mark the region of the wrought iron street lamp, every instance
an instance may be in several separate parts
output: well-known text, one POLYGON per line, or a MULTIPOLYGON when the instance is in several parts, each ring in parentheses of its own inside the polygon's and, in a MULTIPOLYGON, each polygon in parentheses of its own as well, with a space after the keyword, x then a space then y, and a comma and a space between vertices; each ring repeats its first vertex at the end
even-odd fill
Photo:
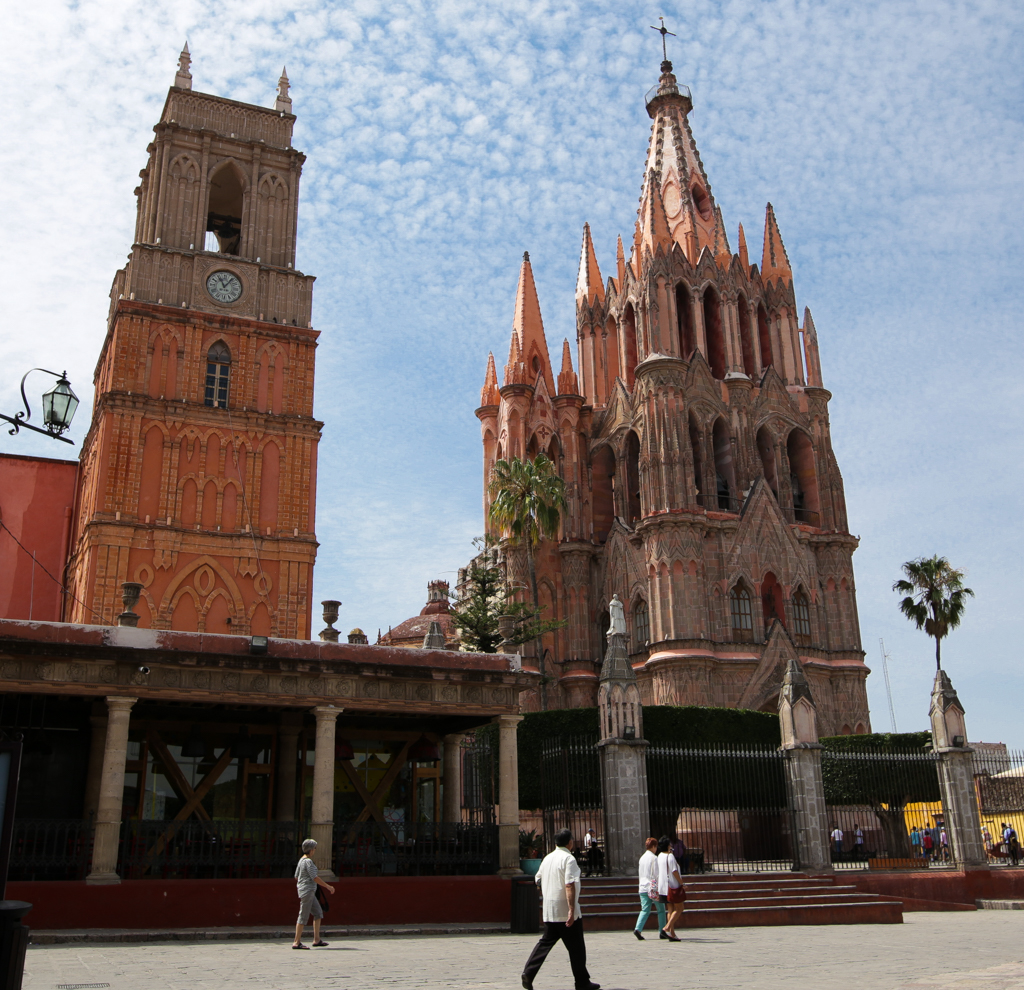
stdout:
POLYGON ((65 372, 60 374, 41 368, 32 368, 21 380, 21 395, 26 411, 16 413, 13 418, 0 412, 0 419, 14 425, 9 434, 14 436, 23 428, 46 435, 66 443, 73 444, 72 440, 61 435, 69 429, 79 401, 71 388, 65 372), (25 381, 32 371, 40 371, 59 379, 54 387, 42 395, 43 419, 44 429, 26 422, 31 418, 31 411, 25 392, 25 381))

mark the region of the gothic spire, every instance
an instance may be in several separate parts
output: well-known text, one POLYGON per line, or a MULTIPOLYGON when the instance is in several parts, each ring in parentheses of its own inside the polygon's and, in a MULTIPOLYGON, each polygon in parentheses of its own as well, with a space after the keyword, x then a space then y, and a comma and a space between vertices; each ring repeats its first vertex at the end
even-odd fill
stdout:
POLYGON ((616 282, 616 290, 621 293, 623 284, 625 279, 625 259, 622 238, 619 234, 617 245, 616 267, 617 271, 616 282))
POLYGON ((585 222, 584 226, 583 239, 576 291, 577 306, 581 302, 589 306, 595 298, 600 302, 604 303, 604 286, 593 245, 589 224, 585 222))
POLYGON ((528 252, 524 252, 516 298, 513 326, 513 336, 518 336, 521 357, 525 370, 524 382, 535 383, 538 374, 543 374, 550 395, 555 394, 555 387, 537 293, 528 252))
POLYGON ((498 405, 500 401, 500 395, 498 387, 495 362, 492 351, 488 356, 487 368, 485 378, 485 382, 481 392, 480 406, 498 405))
POLYGON ((743 225, 740 223, 738 238, 738 253, 743 272, 749 276, 749 271, 750 267, 748 251, 743 225))
POLYGON ((177 72, 175 78, 174 86, 180 89, 191 90, 192 86, 192 79, 190 71, 190 63, 191 59, 187 39, 179 56, 177 72))
POLYGON ((715 215, 716 219, 714 253, 717 262, 721 268, 728 268, 732 260, 732 253, 728 241, 721 209, 720 207, 716 207, 715 215))
POLYGON ((663 247, 666 253, 671 250, 673 240, 664 202, 656 175, 649 173, 646 209, 642 221, 642 244, 646 245, 652 255, 656 254, 659 246, 663 247))
POLYGON ((275 110, 289 114, 292 114, 292 101, 289 95, 290 84, 287 74, 286 67, 283 67, 281 76, 279 76, 277 97, 275 103, 275 110))
POLYGON ((504 370, 503 385, 521 384, 526 381, 525 368, 522 359, 522 351, 520 346, 518 334, 514 328, 511 336, 509 356, 504 370))
POLYGON ((777 222, 772 205, 769 201, 766 210, 766 214, 761 275, 766 284, 777 278, 785 283, 793 279, 793 274, 777 222))
POLYGON ((569 341, 565 338, 563 342, 562 364, 558 379, 558 395, 579 395, 580 393, 577 375, 573 369, 569 341))
POLYGON ((807 374, 807 386, 812 387, 823 387, 818 342, 812 316, 809 307, 805 307, 803 332, 806 370, 807 374))

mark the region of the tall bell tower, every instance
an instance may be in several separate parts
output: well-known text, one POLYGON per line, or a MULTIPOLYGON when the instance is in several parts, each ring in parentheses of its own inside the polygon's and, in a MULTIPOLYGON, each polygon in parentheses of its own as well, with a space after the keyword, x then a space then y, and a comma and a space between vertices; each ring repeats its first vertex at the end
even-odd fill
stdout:
POLYGON ((304 156, 291 145, 294 121, 287 74, 281 74, 273 110, 192 91, 188 45, 184 46, 137 189, 137 229, 128 262, 114 277, 106 336, 96 369, 93 421, 83 446, 66 619, 77 622, 110 623, 121 610, 121 582, 141 583, 140 625, 156 628, 305 638, 310 636, 317 451, 322 424, 313 418, 313 373, 317 332, 311 328, 312 278, 294 269, 299 182, 304 156))

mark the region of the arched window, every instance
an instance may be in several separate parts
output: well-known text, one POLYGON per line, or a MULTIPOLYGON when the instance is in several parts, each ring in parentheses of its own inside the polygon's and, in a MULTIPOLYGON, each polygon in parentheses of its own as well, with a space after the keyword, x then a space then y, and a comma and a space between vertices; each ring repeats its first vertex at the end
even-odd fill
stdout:
POLYGON ((647 603, 642 599, 637 599, 633 607, 634 652, 640 652, 645 648, 650 638, 649 613, 647 603))
POLYGON ((210 187, 206 230, 214 234, 217 242, 217 251, 222 254, 235 255, 240 254, 240 241, 244 202, 244 180, 234 162, 230 162, 216 171, 210 179, 210 187))
POLYGON ((229 376, 231 359, 230 351, 224 341, 217 341, 211 347, 208 353, 207 362, 205 397, 205 406, 220 408, 227 408, 229 376))
POLYGON ((806 646, 810 645, 811 639, 810 612, 809 601, 804 589, 799 589, 794 596, 792 602, 794 635, 797 644, 806 646))
POLYGON ((692 411, 688 419, 688 430, 691 449, 693 474, 697 504, 706 508, 711 506, 705 505, 704 490, 702 444, 700 431, 692 411))
POLYGON ((752 606, 750 594, 743 585, 737 584, 729 592, 731 616, 732 638, 734 642, 753 642, 752 606))
POLYGON ((753 347, 749 305, 745 297, 741 294, 738 298, 737 303, 739 319, 739 328, 743 367, 744 373, 753 378, 756 372, 753 347))
POLYGON ((739 512, 739 505, 736 490, 731 439, 725 419, 719 417, 715 422, 713 429, 713 446, 715 463, 717 507, 723 511, 739 512))
POLYGON ((696 348, 696 339, 693 324, 693 314, 690 294, 682 284, 678 284, 675 291, 676 307, 680 352, 680 356, 685 360, 689 360, 696 348))
POLYGON ((704 292, 703 303, 704 320, 708 351, 707 358, 713 376, 717 379, 724 379, 726 373, 724 340, 722 326, 720 301, 717 292, 710 287, 704 292))
POLYGON ((627 513, 627 521, 631 525, 635 525, 642 515, 641 505, 639 465, 640 443, 635 432, 631 431, 627 434, 626 451, 627 513))
POLYGON ((813 526, 820 526, 819 501, 813 450, 810 439, 802 430, 794 429, 787 438, 787 451, 791 472, 790 477, 795 521, 806 523, 813 526))
POLYGON ((767 313, 763 305, 759 305, 757 311, 758 340, 760 349, 762 370, 766 369, 773 364, 773 357, 769 325, 767 313))
POLYGON ((628 304, 624 312, 622 324, 624 337, 623 348, 625 359, 625 379, 627 388, 632 389, 634 381, 635 369, 638 362, 637 351, 637 332, 636 317, 632 304, 628 304))

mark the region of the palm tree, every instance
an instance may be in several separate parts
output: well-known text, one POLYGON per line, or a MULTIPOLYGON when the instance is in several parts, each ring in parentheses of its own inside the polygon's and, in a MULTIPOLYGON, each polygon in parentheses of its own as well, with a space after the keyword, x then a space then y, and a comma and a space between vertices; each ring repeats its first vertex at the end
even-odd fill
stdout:
POLYGON ((963 585, 964 571, 953 568, 945 557, 936 555, 930 558, 920 558, 904 563, 901 569, 907 577, 894 583, 893 590, 905 595, 899 606, 904 615, 935 640, 935 648, 937 669, 941 670, 940 648, 942 639, 960 624, 968 596, 974 597, 973 590, 963 585))
MULTIPOLYGON (((500 460, 495 463, 489 489, 492 499, 489 515, 491 521, 507 534, 512 544, 523 548, 526 552, 535 614, 539 612, 539 601, 534 550, 542 540, 557 538, 562 512, 567 506, 563 481, 558 475, 551 460, 540 452, 533 461, 520 459, 500 460)), ((543 648, 538 638, 537 649, 541 673, 544 674, 543 648)))

